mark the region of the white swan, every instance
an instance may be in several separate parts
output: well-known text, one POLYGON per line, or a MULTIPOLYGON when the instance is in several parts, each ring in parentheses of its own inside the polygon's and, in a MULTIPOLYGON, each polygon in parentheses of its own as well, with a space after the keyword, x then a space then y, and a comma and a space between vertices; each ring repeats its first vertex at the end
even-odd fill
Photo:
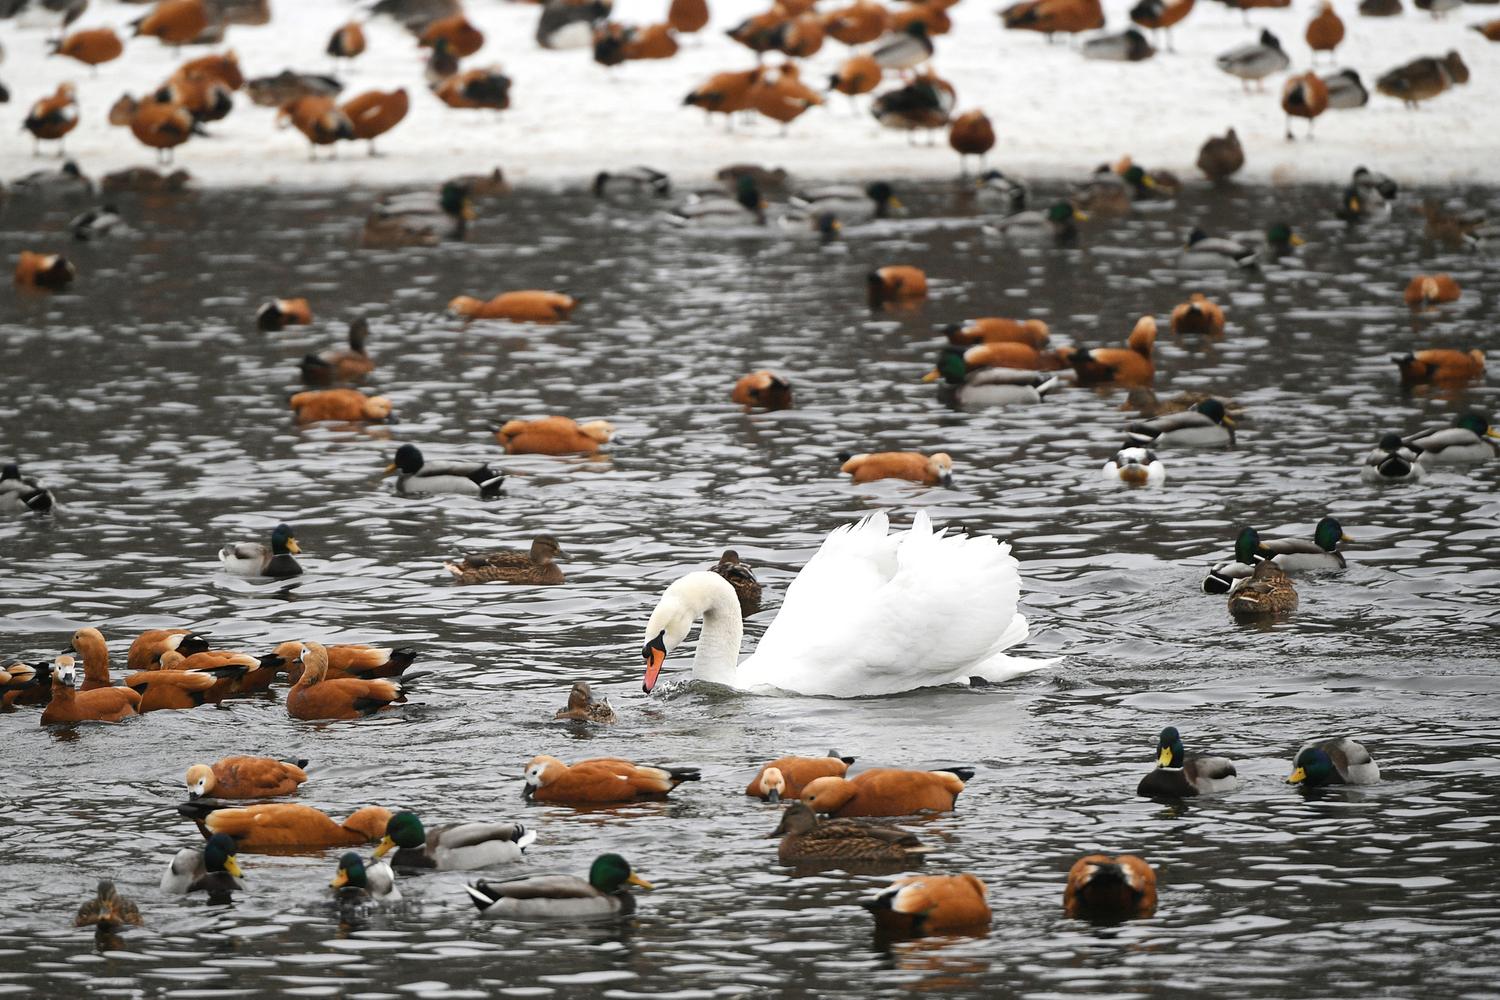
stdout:
POLYGON ((693 664, 693 677, 741 689, 774 688, 799 694, 844 697, 882 695, 979 678, 996 683, 1057 662, 1011 657, 1003 651, 1027 638, 1027 623, 1015 610, 1021 579, 1008 545, 989 537, 944 536, 920 510, 909 531, 892 534, 884 511, 834 530, 788 588, 782 607, 751 657, 738 661, 743 629, 736 592, 714 572, 695 572, 678 579, 665 591, 646 628, 644 691, 653 690, 668 652, 681 643, 698 617, 703 620, 693 664))

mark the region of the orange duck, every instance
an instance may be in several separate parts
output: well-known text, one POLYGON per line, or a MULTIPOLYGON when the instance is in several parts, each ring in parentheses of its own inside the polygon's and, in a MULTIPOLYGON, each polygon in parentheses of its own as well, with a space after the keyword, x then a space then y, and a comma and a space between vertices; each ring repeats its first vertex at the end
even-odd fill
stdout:
POLYGON ((78 30, 53 43, 52 53, 72 58, 91 67, 112 61, 123 54, 123 43, 113 29, 107 28, 78 30))
POLYGON ((55 658, 52 670, 51 698, 41 716, 41 725, 63 724, 87 721, 118 722, 129 716, 137 715, 142 696, 128 688, 107 687, 83 692, 74 691, 74 658, 65 655, 55 658))
POLYGON ((1071 349, 1066 355, 1081 385, 1116 384, 1126 386, 1149 385, 1154 379, 1154 365, 1152 357, 1157 331, 1156 320, 1150 316, 1142 316, 1129 336, 1126 348, 1098 348, 1090 350, 1071 349))
POLYGON ((601 758, 586 760, 569 765, 551 756, 539 755, 530 760, 525 770, 524 796, 532 801, 577 804, 600 804, 664 798, 682 782, 700 780, 697 768, 668 768, 638 765, 619 758, 601 758))
MULTIPOLYGON (((810 58, 821 50, 825 36, 823 21, 818 15, 810 11, 799 14, 781 25, 775 34, 774 47, 792 59, 810 58)), ((782 69, 789 67, 790 63, 783 63, 782 69)))
POLYGON ((1219 337, 1224 331, 1225 321, 1223 309, 1200 293, 1193 293, 1189 301, 1175 306, 1171 315, 1171 329, 1174 334, 1195 334, 1219 337))
POLYGON ((801 800, 816 812, 840 818, 907 815, 925 811, 945 812, 953 810, 957 796, 965 787, 965 777, 972 777, 972 771, 965 769, 926 771, 880 768, 873 768, 848 779, 841 777, 822 777, 809 782, 802 791, 801 800))
POLYGON ((900 479, 932 486, 952 486, 952 459, 945 453, 936 453, 930 456, 915 452, 883 452, 885 453, 845 454, 839 456, 842 462, 840 471, 851 474, 853 483, 860 484, 886 479, 900 479))
POLYGON ((165 44, 177 47, 192 42, 208 28, 210 23, 209 13, 204 0, 161 0, 149 13, 132 23, 136 36, 156 37, 165 44))
POLYGON ((233 837, 239 849, 245 852, 358 846, 378 842, 384 835, 391 813, 383 807, 369 806, 356 810, 341 824, 315 808, 295 803, 281 803, 212 810, 199 824, 206 836, 221 833, 233 837))
POLYGON ((314 321, 308 300, 304 298, 272 299, 261 305, 256 312, 257 328, 263 331, 278 331, 287 326, 300 325, 309 325, 314 321))
POLYGON ((231 91, 237 91, 245 86, 245 79, 241 70, 236 53, 231 50, 223 53, 211 54, 190 60, 182 64, 173 74, 173 79, 184 78, 204 78, 216 81, 231 91))
POLYGON ((1185 18, 1192 11, 1196 0, 1141 0, 1128 13, 1133 22, 1154 32, 1161 29, 1165 34, 1168 51, 1176 51, 1172 46, 1170 29, 1185 18))
POLYGON ((366 48, 366 39, 360 23, 356 21, 351 21, 334 30, 326 47, 327 53, 335 59, 351 60, 362 54, 366 48))
POLYGON ((487 301, 468 296, 459 296, 450 301, 447 308, 453 315, 467 319, 498 319, 516 322, 531 322, 546 323, 568 320, 578 301, 567 294, 537 290, 525 290, 502 293, 487 301))
POLYGON ((774 4, 770 9, 750 17, 725 32, 730 38, 755 52, 758 60, 767 52, 775 49, 778 37, 784 26, 791 18, 789 11, 781 4, 774 4))
POLYGON ((151 99, 139 102, 127 95, 121 98, 110 110, 108 120, 112 125, 127 126, 135 137, 144 145, 157 151, 158 163, 171 163, 175 157, 175 148, 185 143, 195 134, 204 134, 200 125, 188 109, 169 102, 162 102, 151 99))
POLYGON ((921 22, 928 37, 946 34, 952 31, 952 22, 945 10, 938 6, 921 2, 913 3, 891 15, 889 25, 891 33, 909 33, 911 24, 921 22))
POLYGON ((824 15, 824 26, 826 34, 849 46, 868 44, 882 37, 889 30, 890 13, 883 5, 872 0, 858 0, 850 5, 830 11, 824 15))
POLYGON ((927 277, 921 269, 910 265, 890 265, 870 271, 866 277, 868 299, 872 307, 884 305, 912 305, 925 299, 927 295, 927 277))
POLYGON ((1132 855, 1107 856, 1101 853, 1080 858, 1070 869, 1064 895, 1064 913, 1069 917, 1099 920, 1118 920, 1151 916, 1155 911, 1157 900, 1155 871, 1140 857, 1132 855))
POLYGON ((62 83, 54 93, 35 102, 23 122, 23 127, 34 136, 34 152, 39 153, 40 141, 58 141, 60 151, 63 147, 64 136, 78 126, 79 112, 72 84, 62 83))
POLYGON ((389 131, 406 117, 409 109, 409 98, 404 87, 389 92, 371 91, 355 96, 341 105, 339 109, 347 116, 353 127, 353 139, 369 141, 369 155, 376 155, 374 139, 389 131))
POLYGON ((1466 352, 1449 349, 1431 349, 1392 356, 1392 360, 1399 368, 1403 386, 1430 383, 1454 385, 1481 378, 1485 370, 1485 357, 1483 351, 1476 349, 1466 352))
POLYGON ((873 57, 866 53, 860 53, 851 56, 843 62, 830 78, 829 84, 830 88, 851 97, 873 91, 880 84, 883 74, 883 70, 873 57))
POLYGON ((600 27, 595 33, 594 59, 602 65, 613 66, 631 60, 667 59, 677 55, 678 46, 669 24, 657 24, 640 27, 609 23, 600 27))
POLYGON ((154 669, 159 666, 161 656, 168 651, 188 655, 205 651, 210 648, 207 640, 189 629, 152 629, 142 633, 133 640, 127 654, 127 668, 133 671, 154 669))
POLYGON ((217 121, 227 116, 233 108, 232 90, 213 75, 196 72, 184 73, 180 71, 153 94, 151 100, 155 103, 172 105, 187 109, 197 122, 217 121))
POLYGON ((812 107, 823 104, 823 97, 802 84, 795 65, 785 64, 778 68, 774 77, 763 75, 751 93, 751 106, 755 111, 786 126, 812 107))
POLYGON ((252 693, 268 690, 278 675, 286 671, 286 662, 282 657, 272 654, 265 657, 256 657, 248 653, 217 650, 210 650, 185 656, 175 651, 168 651, 161 654, 159 666, 151 669, 175 671, 224 671, 221 675, 225 680, 216 696, 211 695, 209 700, 216 702, 226 695, 252 693))
POLYGON ((341 140, 349 140, 355 137, 354 127, 348 116, 336 104, 332 97, 321 95, 306 95, 284 104, 278 112, 277 123, 281 128, 290 123, 309 140, 309 159, 315 159, 317 146, 331 146, 341 140))
POLYGON ((24 663, 13 663, 0 670, 0 711, 13 711, 17 706, 46 705, 51 698, 51 664, 34 666, 24 663))
POLYGON ((580 424, 568 417, 552 416, 531 421, 513 420, 506 422, 496 433, 497 439, 509 454, 530 454, 559 455, 580 453, 589 454, 596 453, 601 445, 609 442, 614 432, 614 425, 600 419, 580 424))
POLYGON ((745 794, 775 803, 785 799, 795 801, 801 797, 804 787, 810 782, 823 777, 844 777, 855 758, 843 758, 832 753, 823 757, 788 756, 776 759, 762 766, 746 787, 745 794))
POLYGON ((986 932, 991 924, 992 912, 987 901, 987 888, 981 880, 972 874, 912 876, 897 879, 861 905, 872 912, 879 932, 903 937, 943 933, 986 932))
POLYGON ((717 73, 684 97, 684 104, 702 108, 707 114, 720 113, 726 115, 726 126, 732 129, 732 114, 751 109, 752 91, 760 81, 764 71, 759 67, 746 71, 717 73))
POLYGON ((671 0, 668 12, 668 23, 674 31, 684 34, 696 33, 706 27, 709 21, 709 12, 706 0, 671 0))
POLYGON ((1414 310, 1454 301, 1461 297, 1461 286, 1449 275, 1445 273, 1434 275, 1419 275, 1410 280, 1404 294, 1404 302, 1414 310))
MULTIPOLYGON (((366 680, 398 678, 411 666, 418 654, 411 648, 394 649, 357 644, 337 644, 323 647, 328 664, 325 674, 326 681, 348 677, 366 680)), ((296 685, 304 671, 304 665, 301 659, 302 642, 293 640, 279 644, 272 653, 283 660, 289 683, 296 685)))
POLYGON ((233 691, 237 681, 247 673, 249 666, 237 664, 196 670, 182 670, 165 667, 133 674, 125 678, 124 685, 139 694, 141 699, 138 708, 141 714, 162 710, 187 710, 206 704, 217 704, 233 691))
POLYGON ((1344 38, 1345 32, 1344 23, 1328 1, 1324 0, 1317 14, 1309 23, 1306 29, 1305 38, 1316 59, 1318 52, 1328 52, 1331 56, 1344 38))
MULTIPOLYGON (((1006 368, 1031 371, 1054 370, 1043 362, 1043 354, 1027 343, 1010 341, 991 341, 978 343, 964 350, 963 355, 966 367, 971 371, 983 368, 1006 368)), ((935 367, 924 376, 923 381, 932 382, 942 376, 935 367)))
POLYGON ((60 254, 47 254, 21 250, 14 274, 14 281, 17 286, 26 289, 55 291, 66 288, 74 279, 77 273, 73 264, 60 254))
POLYGON ((84 678, 79 690, 85 692, 113 686, 110 673, 109 653, 103 635, 98 629, 87 627, 75 631, 70 642, 70 648, 82 659, 84 678))
POLYGON ((497 110, 504 110, 510 107, 509 89, 512 81, 495 67, 473 69, 454 73, 443 80, 434 87, 434 92, 444 103, 451 107, 465 109, 487 108, 497 110))
POLYGON ((977 156, 983 170, 986 155, 995 145, 996 137, 992 124, 986 115, 980 110, 973 110, 958 116, 951 121, 949 131, 949 144, 961 156, 961 167, 966 167, 968 156, 977 156))
POLYGON ((316 642, 303 642, 299 657, 305 666, 302 675, 287 695, 287 711, 294 718, 305 720, 356 719, 390 707, 391 703, 404 700, 400 685, 390 680, 367 680, 350 677, 327 679, 329 661, 326 649, 316 642))
POLYGON ((775 410, 791 408, 793 404, 792 391, 789 380, 768 370, 760 370, 741 377, 736 383, 731 394, 731 400, 744 406, 775 410))
POLYGON ((1328 109, 1329 98, 1327 84, 1315 73, 1310 72, 1288 78, 1284 84, 1281 105, 1287 117, 1286 139, 1290 141, 1294 139, 1290 122, 1294 116, 1308 120, 1308 137, 1311 138, 1314 120, 1328 109))
POLYGON ((334 388, 298 392, 291 397, 289 403, 299 422, 338 421, 354 422, 388 420, 392 415, 392 406, 390 400, 382 396, 368 396, 356 389, 348 388, 334 388))
POLYGON ((305 761, 300 764, 263 757, 231 756, 212 764, 194 764, 187 769, 185 780, 190 800, 204 797, 237 799, 277 797, 296 794, 301 783, 306 782, 305 761))
POLYGON ((1002 9, 1000 15, 1007 29, 1031 30, 1047 34, 1050 42, 1052 34, 1060 32, 1072 34, 1103 28, 1105 21, 1100 0, 1025 0, 1002 9))
MULTIPOLYGON (((940 328, 950 343, 960 346, 984 343, 1014 343, 1028 345, 1038 352, 1046 345, 1050 338, 1050 329, 1044 321, 1037 319, 1020 320, 998 317, 979 317, 955 324, 950 324, 940 328)), ((1010 367, 1022 367, 1015 365, 1006 365, 1010 367)))
POLYGON ((483 46, 485 38, 482 32, 467 20, 461 11, 450 16, 431 21, 420 36, 420 47, 432 48, 441 40, 446 43, 448 51, 455 57, 461 59, 474 54, 483 46))

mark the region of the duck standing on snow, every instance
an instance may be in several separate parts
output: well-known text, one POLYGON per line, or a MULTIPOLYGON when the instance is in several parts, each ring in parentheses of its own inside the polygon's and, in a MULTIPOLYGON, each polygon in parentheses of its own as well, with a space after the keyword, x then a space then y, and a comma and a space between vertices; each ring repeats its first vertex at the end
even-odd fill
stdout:
POLYGON ((693 678, 742 689, 773 688, 796 694, 847 697, 896 693, 925 686, 968 682, 975 675, 996 683, 1049 665, 1054 661, 1018 659, 1004 652, 1027 637, 1026 619, 1015 611, 1021 579, 1008 545, 989 537, 950 536, 934 530, 925 512, 917 511, 910 531, 891 533, 884 511, 833 531, 788 588, 782 606, 751 657, 738 661, 743 627, 734 588, 712 572, 691 573, 670 585, 649 619, 642 653, 646 666, 643 688, 654 689, 668 653, 682 643, 695 621, 703 620, 693 664, 693 678), (969 613, 982 606, 983 616, 969 613))
POLYGON ((1290 59, 1283 50, 1277 37, 1268 30, 1263 30, 1257 42, 1245 44, 1216 56, 1216 65, 1222 70, 1241 79, 1243 89, 1248 91, 1250 82, 1255 81, 1258 90, 1264 90, 1262 81, 1268 76, 1286 70, 1290 64, 1290 59))

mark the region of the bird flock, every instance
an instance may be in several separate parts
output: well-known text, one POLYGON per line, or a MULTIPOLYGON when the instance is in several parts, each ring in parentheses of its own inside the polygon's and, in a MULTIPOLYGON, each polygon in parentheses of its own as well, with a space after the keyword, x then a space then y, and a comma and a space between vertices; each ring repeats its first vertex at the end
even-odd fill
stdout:
MULTIPOLYGON (((996 539, 944 535, 918 513, 909 531, 890 532, 884 513, 834 531, 799 575, 753 657, 739 660, 742 620, 760 606, 755 574, 730 551, 713 568, 681 578, 664 592, 643 633, 644 689, 652 691, 672 651, 701 619, 693 677, 737 688, 844 697, 887 694, 976 678, 993 684, 1049 665, 1006 653, 1026 637, 1016 562, 996 539), (966 602, 995 612, 984 622, 959 622, 966 602)), ((223 901, 253 885, 239 854, 374 847, 373 856, 342 852, 330 885, 343 906, 397 902, 397 881, 427 869, 472 871, 517 863, 544 832, 514 821, 426 824, 412 812, 369 805, 340 820, 286 799, 318 775, 306 762, 238 756, 186 768, 183 812, 204 838, 172 859, 161 887, 223 901)), ((193 629, 154 629, 131 640, 123 685, 115 685, 103 633, 84 627, 54 661, 0 669, 0 696, 6 709, 40 708, 41 725, 106 723, 266 693, 286 677, 285 708, 298 721, 359 720, 398 708, 420 684, 415 651, 286 639, 265 654, 219 649, 193 629)), ((910 4, 900 11, 859 0, 833 11, 784 2, 729 32, 757 58, 753 68, 716 74, 683 99, 733 126, 748 111, 786 125, 824 100, 796 69, 831 37, 852 51, 829 85, 855 98, 896 79, 870 106, 880 124, 912 133, 948 128, 953 150, 982 160, 995 145, 995 131, 981 111, 955 115, 955 91, 928 66, 948 25, 944 3, 910 4)), ((1241 406, 1205 393, 1155 399, 1157 317, 1142 315, 1117 347, 1051 346, 1051 331, 1037 318, 988 316, 943 323, 931 373, 939 398, 960 409, 1052 405, 1066 386, 1113 386, 1145 395, 1101 475, 1128 488, 1161 488, 1171 449, 1236 446, 1241 406)), ((745 794, 786 807, 774 832, 785 864, 882 863, 907 872, 936 852, 909 831, 870 820, 953 810, 974 769, 855 768, 854 758, 782 756, 761 766, 745 794)), ((406 91, 366 93, 340 103, 328 78, 296 73, 246 82, 232 52, 191 59, 150 95, 121 97, 108 117, 164 158, 231 110, 242 87, 308 139, 310 150, 385 135, 409 114, 406 91)), ((799 187, 767 168, 738 165, 657 215, 664 230, 781 226, 831 241, 868 222, 903 217, 896 181, 799 187), (790 191, 784 206, 767 203, 772 188, 790 191)), ((973 180, 988 239, 1064 246, 1081 239, 1081 227, 1137 211, 1173 211, 1181 180, 1126 159, 1099 167, 1053 205, 1032 208, 1026 182, 993 169, 973 180)), ((1283 617, 1297 608, 1290 573, 1344 569, 1342 525, 1324 517, 1308 539, 1262 538, 1253 526, 1240 528, 1231 559, 1213 566, 1202 584, 1240 618, 1283 617)), ((483 918, 611 919, 634 911, 631 887, 652 888, 622 856, 601 852, 587 874, 476 880, 464 890, 483 918)), ((399 18, 426 51, 426 85, 449 108, 505 110, 511 83, 498 67, 461 68, 485 40, 456 4, 380 0, 372 13, 399 18)), ((605 1, 544 4, 535 39, 546 48, 589 47, 602 65, 673 57, 678 38, 709 23, 703 0, 674 0, 661 24, 616 24, 605 1)), ((526 801, 591 806, 664 798, 702 777, 694 767, 537 755, 520 775, 526 801)), ((479 200, 509 193, 499 171, 384 199, 364 221, 359 240, 371 248, 462 241, 479 200)), ((354 321, 345 346, 309 352, 297 368, 308 388, 287 400, 297 422, 392 422, 393 403, 360 387, 377 369, 364 320, 354 321)), ((901 876, 866 902, 879 928, 893 934, 982 933, 992 918, 985 885, 972 874, 901 876)), ((1439 464, 1462 468, 1496 458, 1488 415, 1465 410, 1447 427, 1383 434, 1350 480, 1409 483, 1439 464)), ((1151 915, 1157 907, 1156 872, 1141 857, 1090 855, 1076 861, 1062 889, 1066 915, 1108 921, 1151 915)), ((462 494, 482 501, 503 495, 504 474, 486 459, 429 461, 415 442, 400 443, 385 470, 400 495, 462 494)), ((1232 761, 1185 751, 1179 731, 1166 728, 1138 794, 1168 798, 1231 792, 1238 782, 1232 761)), ((564 585, 560 540, 543 533, 525 551, 474 552, 443 563, 456 584, 564 585)), ((1251 240, 1209 234, 1185 222, 1179 267, 1206 272, 1274 266, 1303 241, 1279 221, 1251 240)), ((506 422, 488 432, 506 454, 593 454, 615 441, 613 423, 557 415, 506 422)), ((469 322, 558 323, 587 308, 588 292, 517 289, 451 299, 448 312, 469 322)), ((163 0, 136 22, 137 34, 177 46, 213 39, 266 5, 163 0)), ((1289 782, 1307 787, 1378 782, 1380 769, 1359 742, 1338 737, 1308 742, 1294 754, 1289 782)), ((1359 166, 1329 207, 1348 226, 1405 224, 1418 216, 1389 177, 1359 166)), ((837 470, 859 484, 891 478, 944 488, 962 474, 947 453, 841 453, 837 470)), ((226 573, 285 581, 303 573, 295 529, 281 523, 266 541, 228 543, 218 554, 226 573)), ((1402 385, 1464 386, 1484 378, 1484 353, 1470 347, 1411 351, 1392 358, 1402 385)), ((654 168, 609 166, 580 194, 627 213, 675 196, 669 174, 654 168)), ((1098 0, 1028 0, 1000 11, 1005 28, 1072 35, 1104 27, 1098 0)), ((838 290, 884 312, 924 309, 929 280, 920 264, 893 262, 871 268, 863 288, 838 290)), ((1379 77, 1376 90, 1414 105, 1469 80, 1461 57, 1423 57, 1379 77)), ((1350 106, 1343 83, 1364 91, 1352 70, 1335 80, 1308 73, 1287 80, 1281 102, 1290 120, 1350 106)), ((65 252, 22 250, 13 275, 21 293, 43 295, 88 287, 65 252)), ((723 385, 721 393, 750 411, 794 407, 795 373, 760 370, 723 385)), ((81 115, 69 83, 31 105, 23 125, 37 142, 63 142, 81 115)), ((1256 42, 1220 55, 1217 65, 1250 85, 1290 67, 1276 36, 1264 31, 1256 42)), ((1169 311, 1171 336, 1213 339, 1233 334, 1225 308, 1197 291, 1169 311)), ((0 469, 0 513, 46 518, 60 501, 13 462, 0 469)), ((95 67, 120 58, 126 49, 112 30, 77 27, 56 39, 56 53, 95 67)), ((143 919, 111 882, 102 882, 75 921, 110 933, 143 919)), ((1462 298, 1448 274, 1416 274, 1391 293, 1420 317, 1462 298)), ((1479 248, 1495 234, 1484 217, 1424 202, 1428 231, 1479 248)), ((22 179, 13 191, 38 197, 93 196, 93 184, 72 162, 22 179)), ((579 681, 556 719, 571 726, 610 726, 617 709, 579 681)), ((1084 41, 1084 57, 1138 62, 1155 51, 1137 29, 1084 41)), ((252 321, 266 332, 312 324, 313 302, 291 296, 262 304, 252 321)), ((1234 130, 1203 145, 1199 169, 1220 183, 1244 163, 1234 130)), ((1194 0, 1143 0, 1130 15, 1145 30, 1168 32, 1191 12, 1194 0)), ((131 224, 112 204, 80 214, 68 228, 76 239, 111 239, 131 224)), ((113 179, 113 190, 179 190, 186 178, 138 168, 113 179)), ((1335 51, 1344 27, 1325 3, 1306 32, 1313 52, 1335 51)), ((327 39, 329 57, 356 60, 367 45, 357 20, 327 39)), ((1387 17, 1391 0, 1364 0, 1362 15, 1387 17)), ((1417 0, 1436 17, 1453 7, 1445 0, 1417 0)), ((69 22, 86 12, 87 2, 64 5, 69 22)), ((1232 0, 1241 9, 1286 3, 1232 0)))

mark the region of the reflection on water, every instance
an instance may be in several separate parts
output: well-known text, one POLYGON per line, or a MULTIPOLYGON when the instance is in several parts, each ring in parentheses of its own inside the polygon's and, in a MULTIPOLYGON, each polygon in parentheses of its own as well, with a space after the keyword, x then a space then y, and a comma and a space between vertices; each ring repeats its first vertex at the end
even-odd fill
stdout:
MULTIPOLYGON (((1444 422, 1465 405, 1500 411, 1494 388, 1404 396, 1388 354, 1414 346, 1487 346, 1500 277, 1492 261, 1428 242, 1412 219, 1348 231, 1318 190, 1240 191, 1212 203, 1189 191, 1175 210, 1086 229, 1079 249, 1013 247, 983 235, 960 188, 900 190, 912 217, 850 229, 834 246, 777 231, 727 236, 664 232, 648 209, 533 191, 489 207, 470 244, 409 251, 357 250, 370 192, 217 192, 121 205, 136 232, 119 240, 67 246, 82 275, 71 294, 0 302, 0 391, 6 401, 4 448, 58 495, 57 516, 0 523, 0 654, 50 658, 83 623, 102 627, 121 662, 126 638, 147 627, 186 623, 253 651, 290 637, 416 645, 430 674, 402 715, 356 723, 294 724, 277 700, 253 700, 65 733, 37 728, 34 709, 0 718, 9 754, 0 988, 46 995, 69 989, 482 996, 952 993, 983 987, 1029 994, 1307 996, 1458 995, 1492 988, 1500 744, 1496 683, 1497 462, 1384 491, 1358 482, 1356 463, 1381 431, 1444 422), (733 545, 766 583, 766 609, 747 624, 753 641, 824 532, 880 506, 903 518, 920 505, 938 522, 1009 537, 1022 561, 1032 654, 1067 653, 1058 668, 987 691, 938 690, 869 701, 772 700, 690 688, 650 702, 639 696, 639 631, 661 588, 733 545), (454 872, 403 879, 404 905, 345 923, 325 890, 339 853, 243 858, 250 890, 226 908, 160 894, 159 867, 195 833, 174 811, 187 764, 247 750, 312 759, 302 799, 341 816, 364 803, 415 808, 428 821, 521 817, 541 834, 522 870, 583 872, 598 852, 615 849, 656 885, 628 926, 527 928, 477 920, 454 872), (954 813, 905 824, 942 850, 931 869, 972 871, 989 883, 996 925, 984 938, 880 943, 858 903, 885 875, 794 872, 774 862, 775 809, 738 795, 753 766, 775 755, 832 748, 870 763, 976 762, 980 769, 954 813), (1165 490, 1108 489, 1097 472, 1121 442, 1123 393, 1067 388, 1036 407, 958 414, 918 380, 937 352, 931 325, 980 314, 1038 315, 1063 342, 1118 345, 1142 312, 1164 313, 1196 289, 1228 307, 1223 340, 1160 339, 1157 390, 1228 394, 1248 411, 1236 450, 1164 450, 1165 490), (1299 536, 1329 512, 1354 536, 1347 573, 1302 581, 1299 612, 1271 628, 1238 625, 1197 586, 1207 560, 1227 555, 1238 523, 1299 536), (588 812, 521 802, 520 766, 536 752, 700 765, 705 777, 665 802, 588 812), (375 388, 395 401, 399 425, 297 428, 286 405, 303 352, 336 344, 354 315, 370 319, 375 388), (1102 930, 1060 919, 1062 873, 1091 849, 1139 851, 1161 867, 1162 903, 1155 919, 1102 930), (1232 757, 1245 782, 1232 796, 1169 806, 1130 795, 1168 722, 1195 748, 1232 757), (1178 245, 1192 223, 1216 233, 1257 231, 1281 216, 1300 221, 1311 245, 1260 272, 1193 274, 1173 268, 1178 245), (522 546, 542 530, 557 535, 567 556, 563 588, 452 587, 440 560, 470 546, 522 546), (378 475, 398 442, 434 457, 495 460, 508 476, 500 501, 397 498, 378 475), (488 430, 513 416, 607 417, 621 437, 605 459, 501 458, 488 430), (1282 782, 1302 738, 1342 731, 1362 737, 1388 778, 1376 787, 1304 795, 1282 782), (572 323, 547 328, 456 322, 440 315, 450 297, 529 287, 564 289, 584 299, 572 323), (892 447, 950 452, 955 489, 848 485, 835 454, 892 447), (307 573, 286 587, 224 577, 214 558, 224 542, 264 538, 280 519, 295 525, 307 573), (148 924, 100 952, 71 915, 102 875, 140 902, 148 924), (920 310, 870 313, 862 278, 873 265, 923 262, 933 293, 920 310), (798 408, 748 416, 727 401, 735 377, 763 366, 792 376, 798 408), (619 726, 595 732, 550 721, 579 676, 623 710, 619 726), (1452 272, 1467 290, 1457 305, 1413 318, 1399 294, 1417 268, 1452 272), (254 307, 286 294, 310 297, 315 326, 257 333, 254 307)), ((57 247, 74 206, 10 203, 0 219, 6 249, 57 247)), ((1467 201, 1500 212, 1500 194, 1470 190, 1467 201)))

